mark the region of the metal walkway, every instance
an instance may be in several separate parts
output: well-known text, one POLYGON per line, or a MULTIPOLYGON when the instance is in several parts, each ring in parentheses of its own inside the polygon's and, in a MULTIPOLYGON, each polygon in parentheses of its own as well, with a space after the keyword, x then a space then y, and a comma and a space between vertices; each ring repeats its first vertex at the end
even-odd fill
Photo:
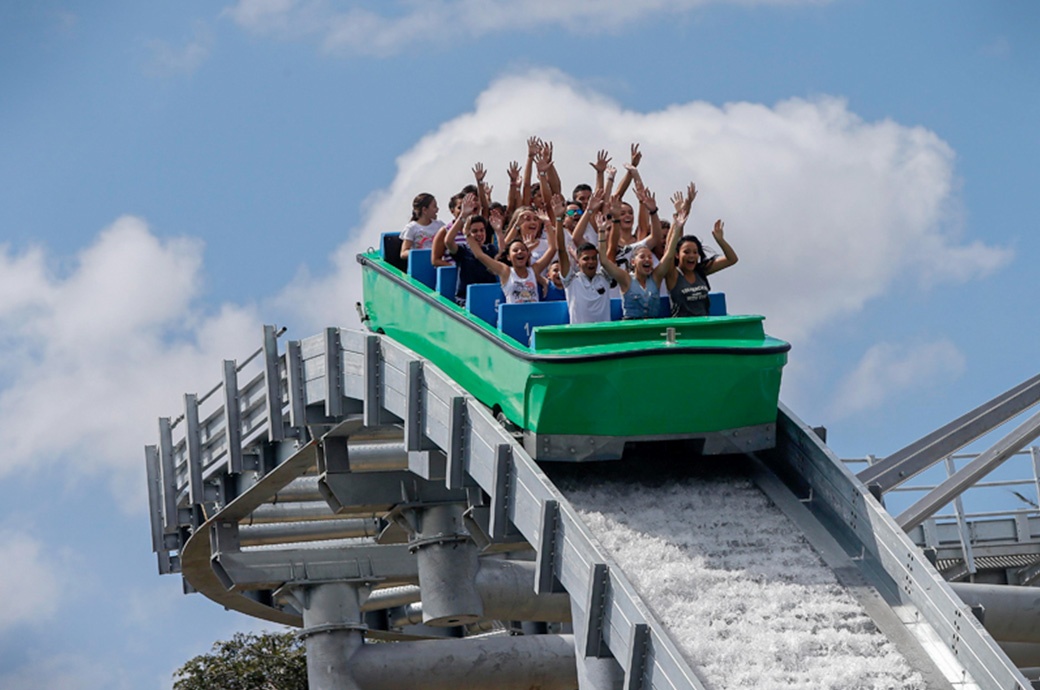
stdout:
MULTIPOLYGON (((673 637, 568 501, 489 411, 418 356, 381 336, 336 328, 278 350, 276 329, 265 326, 263 348, 240 365, 225 361, 222 382, 204 396, 186 395, 183 415, 159 421, 159 444, 146 448, 153 541, 161 573, 182 573, 187 588, 249 615, 304 628, 312 688, 482 687, 709 688, 693 659, 684 658, 673 637), (394 645, 362 645, 363 637, 400 640, 394 645), (479 671, 489 654, 498 662, 493 676, 479 671), (457 659, 454 672, 437 663, 446 653, 457 659)), ((780 408, 776 450, 746 459, 751 479, 792 522, 908 661, 935 687, 1030 688, 1030 684, 892 518, 817 437, 786 408, 780 408)))

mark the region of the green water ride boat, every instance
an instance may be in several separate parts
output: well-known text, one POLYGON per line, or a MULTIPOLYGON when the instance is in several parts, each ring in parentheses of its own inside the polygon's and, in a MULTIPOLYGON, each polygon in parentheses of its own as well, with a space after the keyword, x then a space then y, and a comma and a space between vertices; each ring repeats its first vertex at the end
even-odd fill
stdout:
POLYGON ((752 315, 622 321, 565 326, 566 314, 565 302, 544 302, 537 305, 504 305, 497 309, 504 332, 484 318, 443 295, 425 275, 423 281, 384 261, 377 250, 357 256, 363 268, 363 317, 370 329, 383 333, 426 358, 522 432, 525 448, 538 461, 583 461, 621 458, 627 444, 686 439, 698 445, 703 454, 747 452, 774 446, 781 373, 791 345, 764 334, 763 317, 752 315), (534 307, 520 335, 504 323, 528 306, 534 307))

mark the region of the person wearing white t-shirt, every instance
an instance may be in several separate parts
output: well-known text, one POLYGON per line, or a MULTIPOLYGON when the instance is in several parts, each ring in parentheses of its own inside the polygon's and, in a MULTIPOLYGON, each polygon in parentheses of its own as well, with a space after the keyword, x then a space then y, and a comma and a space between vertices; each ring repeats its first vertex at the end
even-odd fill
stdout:
POLYGON ((545 279, 542 275, 556 253, 555 235, 550 235, 549 248, 537 262, 533 263, 530 250, 522 239, 515 238, 507 242, 500 253, 499 260, 489 256, 475 238, 471 234, 467 239, 467 244, 476 259, 486 266, 488 270, 499 278, 507 303, 537 302, 546 283, 545 279))
POLYGON ((436 199, 430 193, 421 193, 413 200, 411 221, 405 226, 400 235, 402 245, 400 253, 401 259, 406 261, 411 249, 427 249, 432 247, 434 236, 445 224, 437 219, 438 209, 436 199))
MULTIPOLYGON (((598 238, 599 250, 592 243, 582 242, 576 247, 576 263, 572 264, 568 251, 559 251, 559 262, 571 324, 593 323, 610 321, 610 279, 599 264, 599 252, 606 251, 606 232, 600 232, 598 238)), ((556 223, 555 231, 558 245, 564 245, 564 229, 565 205, 562 196, 556 195, 552 200, 556 223)))

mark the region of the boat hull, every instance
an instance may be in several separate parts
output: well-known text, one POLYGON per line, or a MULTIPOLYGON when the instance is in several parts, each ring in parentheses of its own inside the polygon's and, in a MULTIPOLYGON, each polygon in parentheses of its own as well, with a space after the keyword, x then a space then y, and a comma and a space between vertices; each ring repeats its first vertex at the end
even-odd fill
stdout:
POLYGON ((431 361, 468 391, 524 431, 525 448, 538 460, 594 460, 620 457, 626 443, 676 439, 703 440, 702 452, 709 454, 757 450, 773 446, 781 372, 787 358, 788 344, 764 335, 761 316, 733 316, 542 327, 535 328, 535 349, 521 344, 371 254, 358 257, 363 267, 364 310, 371 329, 384 333, 431 361))

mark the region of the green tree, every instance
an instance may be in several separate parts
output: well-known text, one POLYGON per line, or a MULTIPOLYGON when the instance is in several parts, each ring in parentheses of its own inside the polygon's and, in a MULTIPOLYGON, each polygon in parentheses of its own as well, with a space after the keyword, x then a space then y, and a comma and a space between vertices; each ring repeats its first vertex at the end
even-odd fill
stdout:
POLYGON ((308 690, 304 646, 293 632, 276 633, 266 632, 259 634, 236 633, 231 640, 215 642, 210 653, 194 657, 174 673, 174 690, 308 690))

